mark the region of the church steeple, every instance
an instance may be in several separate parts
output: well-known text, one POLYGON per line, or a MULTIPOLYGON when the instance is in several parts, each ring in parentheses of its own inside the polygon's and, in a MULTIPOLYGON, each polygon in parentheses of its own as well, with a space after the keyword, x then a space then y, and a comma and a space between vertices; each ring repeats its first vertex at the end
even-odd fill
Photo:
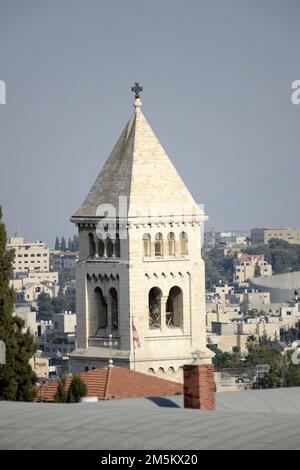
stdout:
POLYGON ((82 205, 70 220, 75 223, 87 219, 96 217, 97 207, 102 204, 112 204, 116 209, 119 204, 119 196, 127 196, 128 204, 128 217, 132 216, 145 215, 136 213, 138 206, 139 212, 145 210, 147 214, 150 206, 158 206, 163 203, 170 206, 179 200, 181 205, 190 206, 193 213, 198 214, 199 210, 194 200, 150 126, 141 110, 142 104, 140 97, 141 88, 137 81, 132 89, 135 94, 134 111, 122 132, 116 144, 82 205))
POLYGON ((182 365, 192 361, 192 352, 200 349, 204 363, 209 363, 212 353, 206 350, 204 262, 201 257, 201 223, 205 218, 162 147, 142 112, 140 94, 142 88, 138 82, 131 88, 135 95, 133 113, 81 207, 71 219, 79 228, 79 258, 76 279, 77 331, 77 348, 71 355, 72 370, 82 370, 86 367, 106 366, 113 353, 114 364, 176 380, 182 380, 182 365), (116 209, 116 231, 111 230, 111 218, 103 214, 102 225, 97 210, 102 205, 110 205, 116 209), (127 200, 126 214, 118 212, 120 197, 127 200), (114 350, 107 349, 108 338, 113 338, 114 350), (138 330, 139 348, 134 339, 138 330), (99 234, 99 224, 104 230, 99 234), (188 206, 189 214, 183 213, 188 206))

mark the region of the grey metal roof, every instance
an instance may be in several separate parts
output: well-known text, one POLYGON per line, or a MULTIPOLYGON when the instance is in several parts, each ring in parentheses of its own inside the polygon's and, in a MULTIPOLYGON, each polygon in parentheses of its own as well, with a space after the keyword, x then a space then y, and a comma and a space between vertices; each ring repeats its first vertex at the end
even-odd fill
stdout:
POLYGON ((0 449, 179 449, 300 449, 300 388, 287 388, 289 389, 257 390, 217 394, 217 410, 213 412, 182 409, 182 397, 115 400, 90 404, 49 404, 0 402, 0 449))

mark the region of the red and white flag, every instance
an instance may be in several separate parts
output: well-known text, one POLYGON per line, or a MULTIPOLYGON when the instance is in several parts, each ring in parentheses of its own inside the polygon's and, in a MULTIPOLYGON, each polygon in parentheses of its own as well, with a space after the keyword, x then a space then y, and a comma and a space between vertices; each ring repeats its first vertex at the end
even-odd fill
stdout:
POLYGON ((137 346, 138 347, 142 347, 141 346, 139 338, 137 331, 137 330, 133 321, 132 319, 132 324, 133 340, 133 345, 135 350, 137 346))

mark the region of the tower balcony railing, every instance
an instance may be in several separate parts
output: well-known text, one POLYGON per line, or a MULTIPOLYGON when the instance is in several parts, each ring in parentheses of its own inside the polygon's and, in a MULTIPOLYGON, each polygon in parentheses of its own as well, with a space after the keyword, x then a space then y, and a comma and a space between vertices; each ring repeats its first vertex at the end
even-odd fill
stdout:
POLYGON ((94 336, 90 336, 88 340, 89 347, 98 347, 114 349, 120 349, 120 337, 116 336, 110 337, 109 336, 105 337, 94 336))

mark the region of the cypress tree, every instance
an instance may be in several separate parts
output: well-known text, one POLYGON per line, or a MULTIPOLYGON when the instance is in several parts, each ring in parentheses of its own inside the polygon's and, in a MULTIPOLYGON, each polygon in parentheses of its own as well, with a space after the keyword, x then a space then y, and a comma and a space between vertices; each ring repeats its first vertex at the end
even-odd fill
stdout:
POLYGON ((80 398, 86 396, 87 394, 87 387, 84 381, 79 374, 75 374, 72 379, 71 383, 69 387, 67 398, 68 403, 76 403, 80 402, 80 398))
POLYGON ((7 238, 5 226, 2 220, 2 211, 0 206, 0 340, 3 340, 6 346, 6 364, 0 366, 0 400, 32 401, 35 396, 35 388, 36 376, 31 367, 29 361, 36 351, 36 347, 33 336, 29 332, 23 333, 24 321, 13 315, 14 299, 14 290, 8 286, 14 257, 14 251, 6 249, 7 238))
POLYGON ((55 240, 55 250, 58 251, 60 250, 60 244, 58 236, 57 236, 55 240))
POLYGON ((57 390, 54 397, 54 401, 57 403, 66 403, 67 401, 67 397, 68 395, 66 389, 66 380, 65 376, 62 376, 59 381, 57 390))
POLYGON ((66 241, 64 235, 61 240, 61 249, 62 251, 66 251, 66 241))

